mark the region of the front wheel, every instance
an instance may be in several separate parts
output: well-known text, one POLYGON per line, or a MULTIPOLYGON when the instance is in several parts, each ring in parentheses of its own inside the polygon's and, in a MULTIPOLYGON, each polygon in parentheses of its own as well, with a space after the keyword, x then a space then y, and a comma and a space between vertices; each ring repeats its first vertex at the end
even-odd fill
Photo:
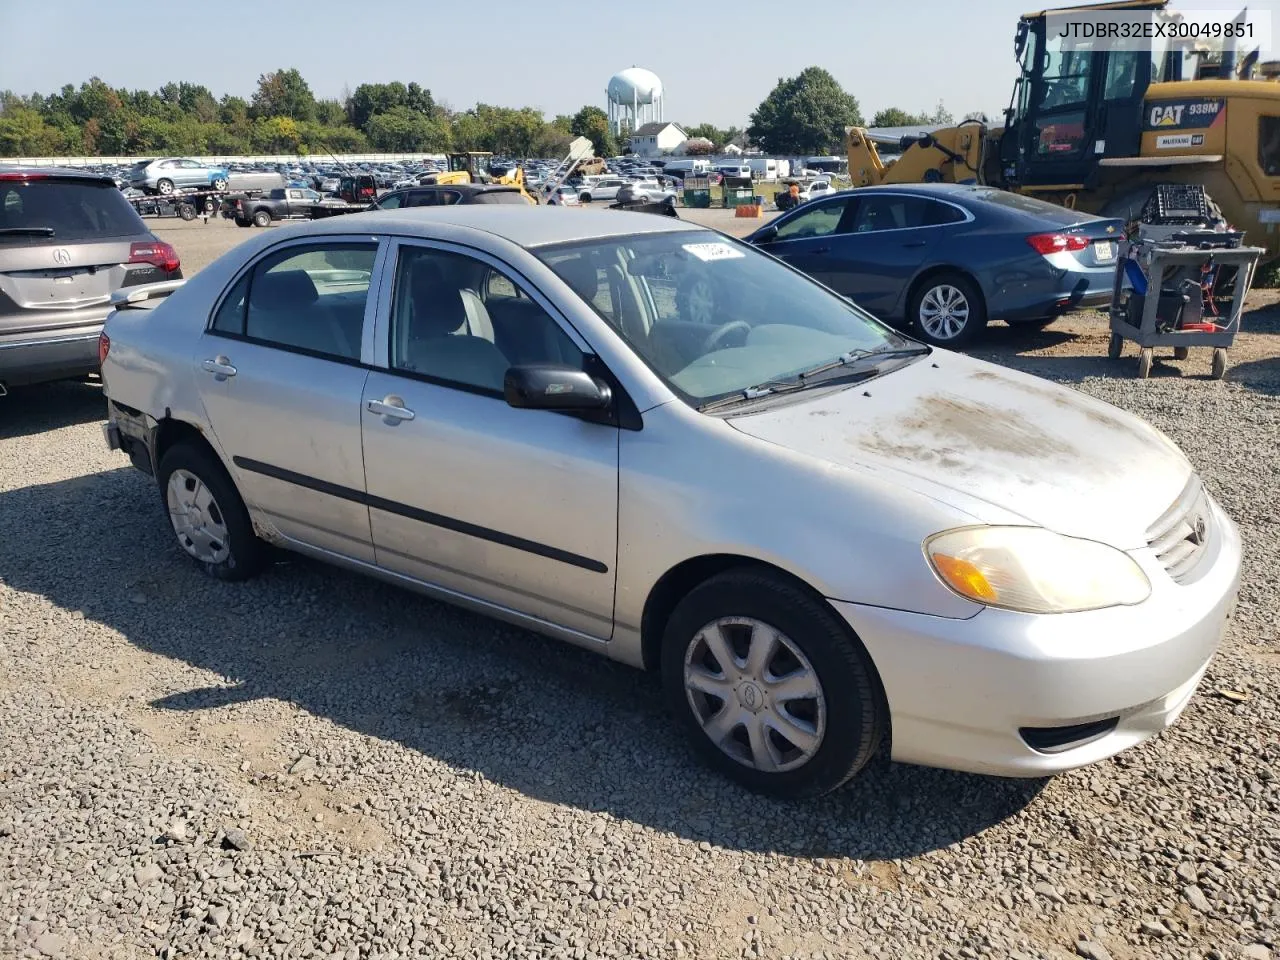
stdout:
POLYGON ((678 604, 667 625, 663 639, 662 672, 668 700, 707 763, 753 790, 789 799, 831 792, 867 765, 882 740, 887 712, 877 673, 865 649, 827 605, 797 585, 767 572, 744 568, 723 573, 697 586, 678 604))
POLYGON ((217 178, 212 181, 212 188, 217 191, 226 191, 228 186, 228 180, 225 178, 217 178))
POLYGON ((210 576, 227 581, 245 580, 260 572, 267 560, 267 545, 254 534, 248 511, 221 462, 209 451, 193 444, 179 443, 165 453, 159 465, 157 480, 173 531, 181 548, 210 576))
POLYGON ((958 349, 974 341, 987 323, 985 306, 980 292, 972 281, 960 274, 941 274, 925 281, 914 293, 909 309, 910 320, 918 328, 921 338, 933 345, 947 348, 958 349))

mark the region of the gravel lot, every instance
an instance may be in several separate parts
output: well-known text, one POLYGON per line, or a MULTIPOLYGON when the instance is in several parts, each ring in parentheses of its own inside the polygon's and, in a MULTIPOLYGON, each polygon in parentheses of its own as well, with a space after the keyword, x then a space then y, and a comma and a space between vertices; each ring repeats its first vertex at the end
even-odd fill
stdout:
MULTIPOLYGON (((173 544, 153 486, 101 443, 102 397, 93 385, 61 384, 0 400, 0 777, 0 955, 66 957, 783 957, 1212 958, 1280 956, 1280 573, 1280 467, 1280 306, 1272 293, 1256 294, 1225 383, 1208 381, 1208 353, 1159 364, 1148 382, 1134 380, 1135 359, 1107 362, 1102 321, 1087 315, 1030 335, 994 325, 979 354, 1081 389, 1146 417, 1179 442, 1245 532, 1246 572, 1237 618, 1200 691, 1175 729, 1118 759, 1046 782, 1005 781, 881 763, 836 796, 794 806, 756 798, 700 768, 670 726, 656 681, 563 645, 298 558, 250 584, 225 586, 200 576, 173 544)), ((227 224, 162 224, 190 272, 250 234, 227 224)), ((722 219, 736 231, 759 223, 722 219)))

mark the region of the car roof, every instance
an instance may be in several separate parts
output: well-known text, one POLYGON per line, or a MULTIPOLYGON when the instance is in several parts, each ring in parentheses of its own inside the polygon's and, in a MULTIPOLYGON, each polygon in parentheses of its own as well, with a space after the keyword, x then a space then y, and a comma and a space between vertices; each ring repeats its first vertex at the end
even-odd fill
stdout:
POLYGON ((649 233, 692 231, 713 231, 692 222, 652 214, 610 210, 584 210, 566 211, 553 207, 457 204, 443 207, 418 207, 366 212, 318 220, 301 226, 300 232, 319 234, 363 232, 412 234, 422 232, 434 224, 449 225, 501 237, 525 248, 584 240, 595 240, 649 233))
POLYGON ((11 180, 15 175, 37 179, 82 180, 109 183, 114 186, 114 179, 104 173, 65 167, 6 164, 0 163, 0 175, 5 175, 11 180))

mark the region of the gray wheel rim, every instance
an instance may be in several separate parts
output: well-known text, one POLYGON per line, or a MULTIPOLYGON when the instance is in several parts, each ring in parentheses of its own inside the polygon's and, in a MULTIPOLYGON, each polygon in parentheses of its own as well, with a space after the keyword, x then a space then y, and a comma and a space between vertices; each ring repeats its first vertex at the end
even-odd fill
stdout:
POLYGON ((732 617, 712 621, 699 630, 687 647, 684 665, 684 681, 688 702, 705 735, 725 754, 746 767, 766 773, 782 773, 802 766, 813 758, 823 743, 826 720, 825 697, 815 668, 795 644, 776 628, 754 618, 732 617))
POLYGON ((938 340, 951 340, 960 334, 967 324, 970 311, 970 306, 964 293, 957 287, 947 284, 939 284, 926 292, 921 301, 919 309, 919 320, 926 333, 938 340))
POLYGON ((167 181, 162 181, 158 183, 158 190, 163 195, 168 195, 172 193, 174 189, 173 185, 167 181))
POLYGON ((171 474, 166 491, 166 502, 172 526, 182 548, 199 561, 209 563, 221 563, 230 556, 229 534, 224 515, 208 487, 195 474, 180 468, 171 474))

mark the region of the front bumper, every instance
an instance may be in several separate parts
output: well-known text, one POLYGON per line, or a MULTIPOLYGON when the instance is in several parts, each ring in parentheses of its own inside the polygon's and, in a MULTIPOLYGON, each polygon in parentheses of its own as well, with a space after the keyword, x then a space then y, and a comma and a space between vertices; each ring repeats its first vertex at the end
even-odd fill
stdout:
POLYGON ((10 387, 42 383, 85 376, 99 370, 98 343, 105 316, 101 319, 72 327, 16 336, 0 336, 0 382, 10 387))
POLYGON ((989 608, 964 621, 835 601, 833 605, 861 638, 880 674, 891 715, 893 760, 1001 776, 1039 778, 1099 761, 1149 738, 1171 725, 1185 708, 1218 645, 1234 606, 1239 583, 1241 550, 1238 529, 1214 503, 1218 547, 1202 576, 1189 586, 1175 583, 1151 555, 1134 554, 1152 582, 1152 596, 1140 605, 1072 614, 1030 615, 989 608), (1086 725, 1115 720, 1101 725, 1101 732, 1052 751, 1032 748, 1020 730, 1086 725))

